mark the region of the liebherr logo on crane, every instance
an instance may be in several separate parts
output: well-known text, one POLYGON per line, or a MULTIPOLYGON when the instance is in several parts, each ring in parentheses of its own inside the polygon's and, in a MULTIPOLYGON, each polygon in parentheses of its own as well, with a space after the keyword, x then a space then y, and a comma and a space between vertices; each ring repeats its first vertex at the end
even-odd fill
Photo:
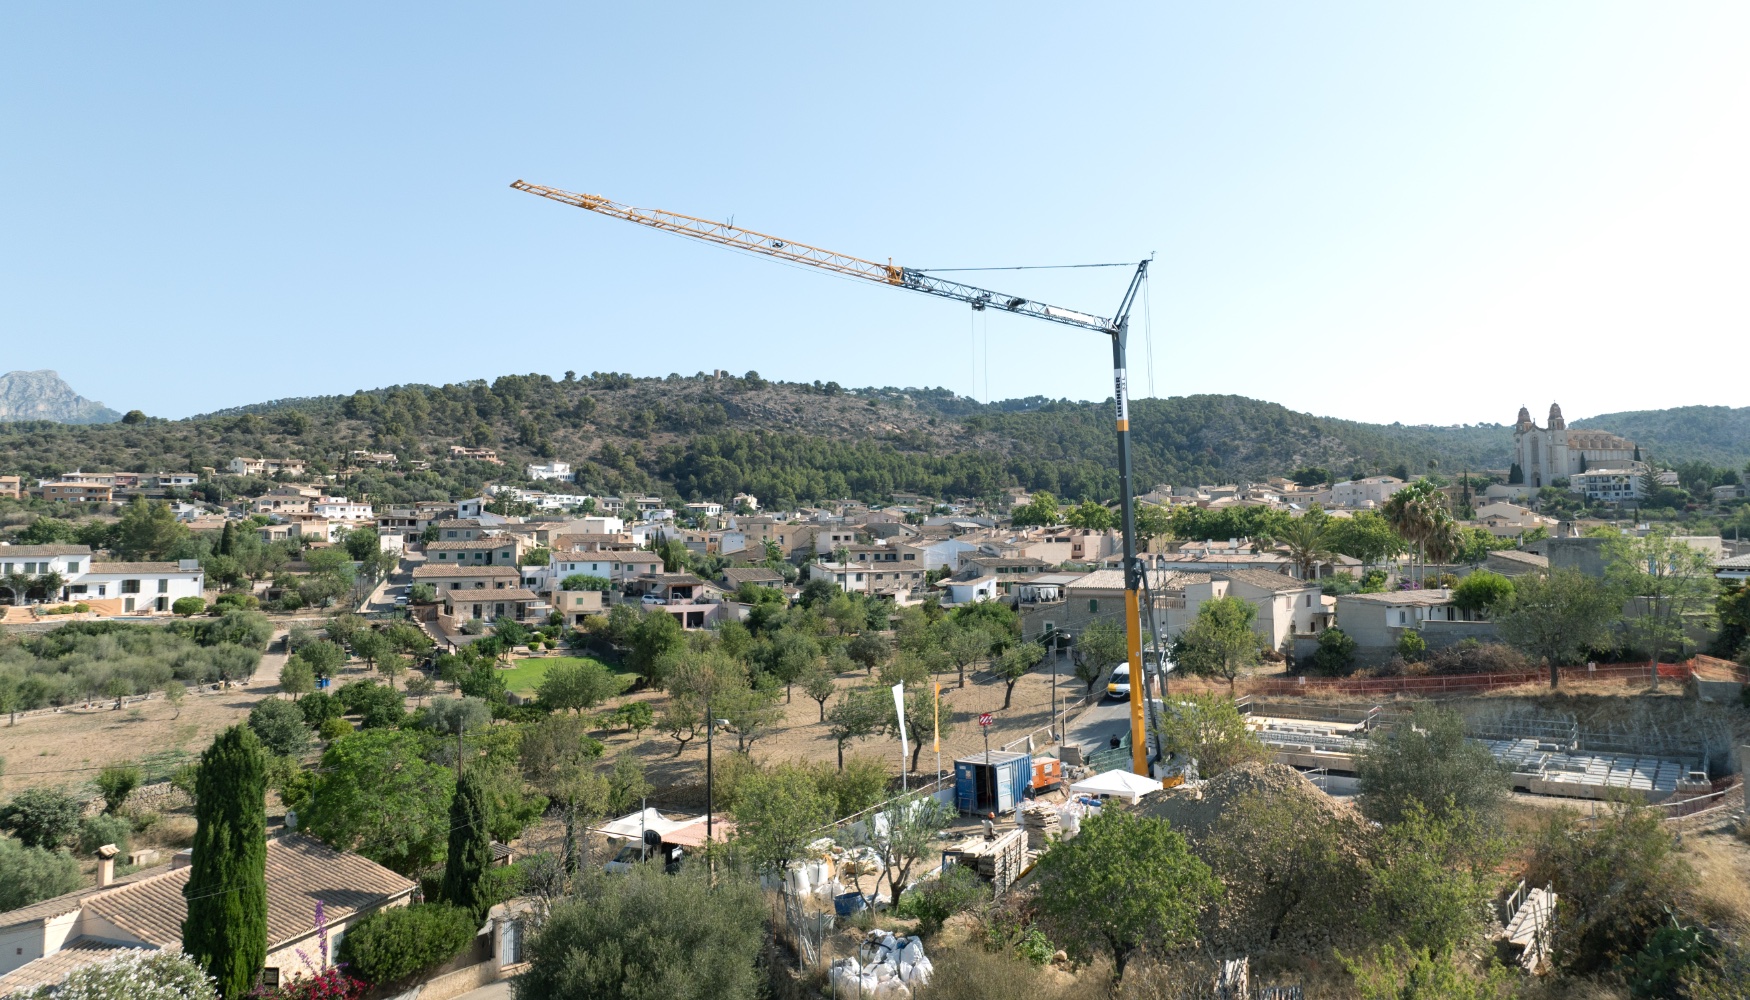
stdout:
POLYGON ((1116 419, 1120 427, 1127 427, 1128 419, 1127 396, 1127 375, 1125 369, 1120 368, 1114 370, 1115 386, 1115 401, 1116 419))

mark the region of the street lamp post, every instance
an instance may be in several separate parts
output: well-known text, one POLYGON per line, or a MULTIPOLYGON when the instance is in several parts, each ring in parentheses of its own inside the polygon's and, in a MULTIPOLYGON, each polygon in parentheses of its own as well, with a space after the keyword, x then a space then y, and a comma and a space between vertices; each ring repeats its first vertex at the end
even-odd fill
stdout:
POLYGON ((715 729, 721 724, 727 724, 728 720, 714 718, 711 711, 709 697, 707 696, 705 708, 707 731, 707 850, 713 843, 714 806, 713 785, 713 750, 715 729))
POLYGON ((707 695, 705 706, 707 729, 707 837, 706 849, 709 850, 713 841, 713 810, 712 755, 715 720, 712 714, 709 696, 707 695))

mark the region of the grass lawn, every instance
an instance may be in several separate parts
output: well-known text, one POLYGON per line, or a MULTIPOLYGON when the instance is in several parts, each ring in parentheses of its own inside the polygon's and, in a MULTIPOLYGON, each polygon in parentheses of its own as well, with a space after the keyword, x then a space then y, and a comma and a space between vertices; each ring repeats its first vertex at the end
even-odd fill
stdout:
MULTIPOLYGON (((561 664, 581 664, 589 662, 601 663, 591 657, 537 657, 517 660, 515 666, 503 674, 507 691, 523 695, 533 694, 551 668, 561 664)), ((622 692, 634 682, 633 674, 619 672, 609 665, 607 668, 620 679, 622 692)))

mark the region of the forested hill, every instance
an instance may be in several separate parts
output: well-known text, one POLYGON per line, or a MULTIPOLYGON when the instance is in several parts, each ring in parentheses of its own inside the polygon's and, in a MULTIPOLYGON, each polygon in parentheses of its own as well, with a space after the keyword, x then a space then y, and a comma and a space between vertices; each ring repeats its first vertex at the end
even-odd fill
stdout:
MULTIPOLYGON (((600 373, 562 379, 531 375, 445 386, 397 386, 340 396, 282 400, 176 421, 152 418, 92 427, 29 423, 0 424, 0 471, 43 477, 75 468, 164 471, 219 467, 238 455, 305 458, 320 472, 341 468, 351 450, 392 451, 402 460, 399 470, 360 469, 348 482, 348 491, 381 501, 448 498, 493 480, 516 481, 525 462, 564 459, 578 469, 581 490, 618 493, 658 491, 684 497, 725 497, 742 490, 781 504, 853 496, 876 499, 901 491, 978 496, 1015 484, 1074 498, 1116 494, 1110 405, 1029 399, 982 405, 941 389, 842 389, 835 384, 772 383, 757 377, 643 379, 600 373), (504 466, 448 457, 454 444, 496 448, 504 466), (430 462, 430 470, 408 471, 414 461, 430 462)), ((1371 425, 1313 416, 1238 396, 1190 396, 1133 403, 1139 484, 1221 482, 1324 466, 1339 475, 1426 467, 1432 459, 1445 471, 1506 467, 1511 431, 1500 425, 1445 428, 1371 425)))
POLYGON ((1717 466, 1742 470, 1750 458, 1750 407, 1688 406, 1659 410, 1629 411, 1599 415, 1574 422, 1573 426, 1610 431, 1636 441, 1651 458, 1663 462, 1703 462, 1717 466))

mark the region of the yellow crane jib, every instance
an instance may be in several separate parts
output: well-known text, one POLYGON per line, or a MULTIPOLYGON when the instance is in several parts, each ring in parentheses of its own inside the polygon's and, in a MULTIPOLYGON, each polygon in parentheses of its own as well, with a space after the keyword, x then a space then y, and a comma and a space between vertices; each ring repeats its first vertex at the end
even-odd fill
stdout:
MULTIPOLYGON (((1130 670, 1133 767, 1137 774, 1148 774, 1145 707, 1154 674, 1143 662, 1140 593, 1144 586, 1143 567, 1136 553, 1132 467, 1125 359, 1128 315, 1147 272, 1149 260, 1140 261, 1114 319, 1110 319, 940 278, 927 270, 884 264, 716 221, 667 211, 627 206, 598 195, 576 193, 518 180, 509 185, 514 189, 665 232, 682 235, 789 262, 968 303, 975 310, 994 309, 1106 334, 1112 342, 1126 597, 1125 614, 1130 670)), ((1149 628, 1154 631, 1154 618, 1151 610, 1149 628)))

